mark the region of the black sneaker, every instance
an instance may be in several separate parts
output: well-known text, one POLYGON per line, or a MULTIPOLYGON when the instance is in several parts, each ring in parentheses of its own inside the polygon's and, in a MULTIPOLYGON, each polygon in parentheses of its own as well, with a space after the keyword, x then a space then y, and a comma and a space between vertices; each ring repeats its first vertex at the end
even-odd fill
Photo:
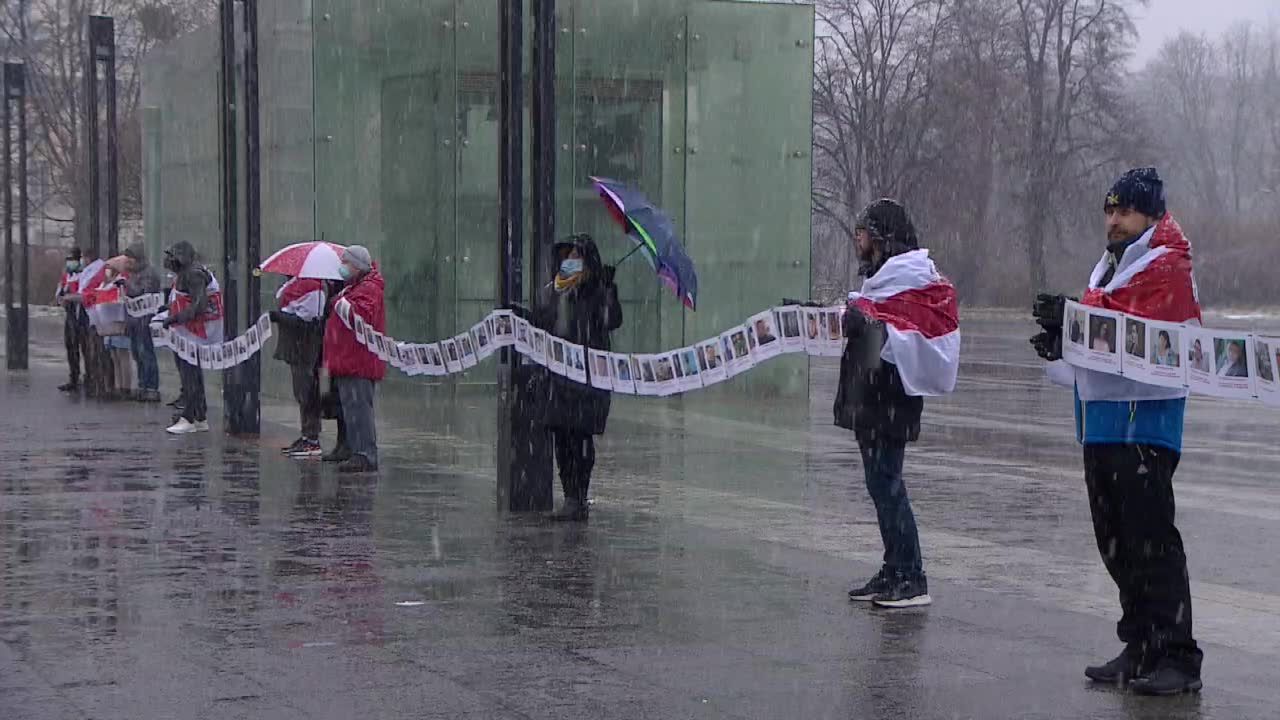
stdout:
POLYGON ((879 572, 861 587, 850 589, 848 593, 849 601, 871 602, 876 596, 890 592, 892 584, 883 567, 879 572))
POLYGON ((552 512, 547 515, 547 519, 553 522, 579 522, 586 521, 589 516, 589 506, 585 503, 576 498, 566 498, 565 502, 559 509, 552 512))
POLYGON ((305 438, 301 438, 292 448, 288 454, 291 457, 296 458, 317 457, 323 454, 322 448, 318 441, 305 438))
POLYGON ((1192 674, 1180 665, 1167 659, 1162 659, 1151 673, 1134 678, 1128 686, 1137 694, 1151 696, 1167 696, 1198 692, 1204 687, 1198 673, 1192 674))
POLYGON ((926 606, 932 603, 927 587, 927 582, 922 576, 919 580, 900 579, 894 581, 890 590, 874 597, 872 601, 875 606, 883 608, 905 608, 926 606))
POLYGON ((80 386, 78 382, 73 381, 60 385, 57 389, 62 392, 75 392, 79 390, 80 386))
POLYGON ((1086 667, 1085 672, 1086 677, 1095 682, 1123 686, 1142 674, 1140 650, 1133 646, 1128 646, 1115 658, 1105 664, 1086 667))
POLYGON ((303 444, 306 442, 306 438, 300 437, 289 445, 281 448, 280 452, 284 455, 290 455, 303 444))
POLYGON ((338 446, 328 453, 322 455, 321 461, 331 463, 341 463, 350 459, 353 454, 350 449, 343 446, 338 446))

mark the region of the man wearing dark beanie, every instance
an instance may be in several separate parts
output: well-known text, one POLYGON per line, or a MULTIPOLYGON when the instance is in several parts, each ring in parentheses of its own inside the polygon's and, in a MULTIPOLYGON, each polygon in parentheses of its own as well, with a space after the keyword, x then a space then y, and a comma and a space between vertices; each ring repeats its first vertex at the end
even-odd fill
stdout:
MULTIPOLYGON (((1187 393, 1063 364, 1061 356, 1064 296, 1040 294, 1033 313, 1044 331, 1031 340, 1040 355, 1050 362, 1053 379, 1074 386, 1077 439, 1083 446, 1085 476, 1096 541, 1105 566, 1118 588, 1122 614, 1116 631, 1125 649, 1112 661, 1085 669, 1086 677, 1096 682, 1126 686, 1143 695, 1170 695, 1201 690, 1202 653, 1193 637, 1191 597, 1183 542, 1176 525, 1172 478, 1180 460, 1187 393)), ((1091 276, 1082 304, 1151 320, 1199 325, 1201 316, 1192 273, 1191 247, 1176 221, 1167 213, 1163 185, 1156 168, 1138 168, 1121 175, 1103 201, 1107 247, 1091 276)))

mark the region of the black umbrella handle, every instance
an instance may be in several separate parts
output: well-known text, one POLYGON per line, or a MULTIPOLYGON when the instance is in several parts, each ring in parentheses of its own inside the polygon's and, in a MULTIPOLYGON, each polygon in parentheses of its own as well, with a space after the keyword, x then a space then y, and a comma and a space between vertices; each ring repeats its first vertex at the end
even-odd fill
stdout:
POLYGON ((628 253, 613 265, 619 266, 638 251, 642 248, 642 244, 636 244, 634 248, 628 253))

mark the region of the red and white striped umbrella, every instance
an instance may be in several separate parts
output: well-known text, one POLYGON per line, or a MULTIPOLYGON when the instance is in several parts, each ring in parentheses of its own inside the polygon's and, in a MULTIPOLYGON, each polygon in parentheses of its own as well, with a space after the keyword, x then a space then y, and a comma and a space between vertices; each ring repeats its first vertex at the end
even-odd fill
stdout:
POLYGON ((345 247, 337 244, 319 241, 313 241, 291 245, 277 252, 260 264, 259 269, 266 272, 305 278, 337 280, 342 279, 338 270, 345 247))

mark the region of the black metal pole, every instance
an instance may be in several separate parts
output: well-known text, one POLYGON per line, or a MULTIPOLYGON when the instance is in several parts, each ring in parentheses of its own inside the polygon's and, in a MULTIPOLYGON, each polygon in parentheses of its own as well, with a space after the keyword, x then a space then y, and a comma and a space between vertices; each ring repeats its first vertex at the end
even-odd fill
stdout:
MULTIPOLYGON (((26 296, 27 291, 25 253, 27 248, 24 240, 21 276, 21 310, 16 306, 15 291, 15 265, 18 260, 15 252, 13 232, 13 106, 15 99, 20 109, 22 104, 22 64, 5 63, 3 69, 3 200, 5 273, 6 345, 7 369, 12 370, 27 370, 27 348, 26 323, 28 310, 26 296)), ((20 176, 25 189, 25 169, 19 168, 20 176)), ((25 144, 25 133, 20 130, 19 145, 25 144)), ((26 197, 24 189, 19 200, 25 204, 26 197)), ((25 162, 25 151, 21 157, 25 162)))
MULTIPOLYGON (((221 140, 221 218, 223 246, 222 286, 224 305, 224 331, 227 339, 239 335, 239 272, 241 268, 239 257, 238 152, 237 136, 235 59, 236 51, 235 24, 235 0, 219 0, 220 56, 220 85, 219 89, 221 140)), ((254 423, 244 416, 244 377, 248 363, 243 363, 224 371, 223 382, 224 414, 227 432, 233 434, 254 433, 254 423)))
MULTIPOLYGON (((556 41, 556 0, 533 0, 533 29, 531 121, 533 139, 531 177, 530 181, 535 273, 533 287, 540 288, 550 282, 556 260, 553 256, 553 247, 556 241, 555 195, 557 154, 556 147, 556 79, 555 75, 556 41)), ((540 302, 542 293, 538 293, 534 299, 535 307, 540 302)))
POLYGON ((93 248, 97 255, 101 256, 103 251, 101 232, 100 190, 100 164, 99 110, 97 74, 97 23, 99 16, 90 16, 88 20, 88 48, 85 70, 85 128, 88 182, 88 246, 93 248))
MULTIPOLYGON (((253 271, 261 261, 261 218, 260 107, 259 86, 257 0, 243 0, 243 18, 245 43, 244 60, 246 187, 246 230, 245 261, 243 267, 246 290, 246 324, 255 322, 261 312, 260 279, 253 271)), ((241 414, 245 425, 239 432, 258 434, 260 430, 261 353, 257 353, 248 361, 241 379, 245 383, 241 414)))
MULTIPOLYGON (((500 124, 500 224, 498 266, 499 304, 505 307, 523 301, 525 295, 523 272, 524 233, 523 182, 524 148, 523 45, 523 0, 498 0, 500 24, 499 112, 500 124)), ((521 363, 521 357, 511 349, 503 349, 498 368, 497 500, 499 511, 520 512, 549 510, 553 504, 551 448, 548 433, 532 422, 536 405, 530 389, 530 380, 537 367, 521 363)))
POLYGON ((115 53, 114 20, 110 17, 105 17, 99 29, 101 34, 98 40, 99 57, 103 66, 103 81, 106 104, 106 164, 107 239, 108 255, 113 257, 120 253, 119 240, 118 141, 116 64, 115 53))

